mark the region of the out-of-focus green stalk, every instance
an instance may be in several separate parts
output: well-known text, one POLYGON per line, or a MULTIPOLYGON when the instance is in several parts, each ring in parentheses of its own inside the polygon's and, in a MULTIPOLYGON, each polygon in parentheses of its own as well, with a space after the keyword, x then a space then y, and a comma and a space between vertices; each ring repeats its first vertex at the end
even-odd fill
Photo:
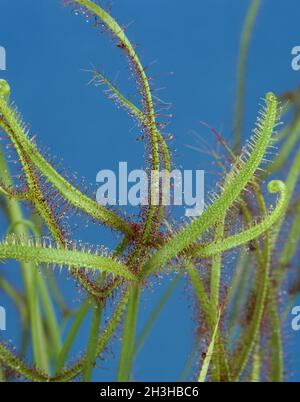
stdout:
MULTIPOLYGON (((21 266, 22 274, 25 287, 25 293, 29 308, 30 323, 33 352, 36 366, 48 373, 49 371, 49 362, 47 354, 47 343, 44 331, 41 314, 37 291, 37 278, 36 280, 37 271, 36 267, 30 263, 25 262, 20 264, 21 266)), ((11 199, 6 200, 8 218, 12 224, 24 220, 18 201, 11 199)), ((0 152, 0 176, 4 184, 8 186, 12 184, 7 165, 2 153, 0 152)), ((28 236, 28 232, 26 227, 22 225, 17 225, 14 231, 19 236, 28 236)))
POLYGON ((138 285, 131 285, 128 303, 126 313, 124 325, 122 344, 119 364, 118 375, 118 381, 129 381, 131 373, 134 351, 136 331, 137 318, 140 296, 140 289, 138 285))
POLYGON ((91 325, 90 334, 83 370, 83 382, 90 382, 92 377, 92 373, 95 362, 97 358, 97 346, 98 338, 100 327, 102 313, 102 309, 99 303, 93 307, 94 308, 91 325))
POLYGON ((249 46, 254 24, 257 14, 259 8, 262 0, 252 0, 249 8, 247 13, 241 38, 238 63, 237 76, 236 104, 235 112, 234 131, 234 143, 233 150, 236 152, 240 151, 241 145, 242 125, 243 123, 245 96, 245 79, 249 46))
POLYGON ((161 297, 159 301, 155 307, 146 323, 141 332, 136 342, 135 348, 134 355, 137 355, 140 351, 146 339, 154 325, 158 317, 166 304, 172 295, 178 284, 182 278, 182 275, 177 275, 171 282, 161 297))
POLYGON ((60 352, 57 360, 56 365, 55 373, 58 374, 63 367, 66 361, 73 344, 76 336, 91 306, 91 303, 89 299, 86 299, 83 303, 75 316, 73 323, 65 341, 64 340, 63 346, 60 352))

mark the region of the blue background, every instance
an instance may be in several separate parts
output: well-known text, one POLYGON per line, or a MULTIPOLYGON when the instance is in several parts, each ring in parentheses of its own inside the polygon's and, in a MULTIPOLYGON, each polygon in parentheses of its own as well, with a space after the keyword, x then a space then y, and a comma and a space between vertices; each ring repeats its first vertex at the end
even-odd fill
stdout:
MULTIPOLYGON (((91 78, 90 71, 93 65, 113 79, 118 77, 117 84, 133 100, 137 99, 134 84, 123 56, 112 44, 111 38, 92 28, 83 16, 76 16, 69 7, 64 8, 58 0, 0 0, 0 46, 5 46, 7 53, 7 72, 0 72, 0 76, 9 80, 12 88, 12 96, 42 147, 49 147, 53 156, 63 157, 65 165, 76 171, 95 186, 95 175, 101 169, 117 169, 118 161, 128 161, 129 169, 142 168, 145 155, 143 143, 136 140, 138 130, 130 118, 105 97, 101 89, 87 84, 91 78)), ((150 65, 150 74, 155 77, 155 86, 166 88, 157 94, 165 101, 172 103, 172 117, 168 130, 176 137, 171 146, 176 164, 187 169, 206 169, 206 192, 216 179, 212 158, 190 148, 197 145, 194 134, 213 144, 214 139, 209 131, 199 122, 204 121, 219 130, 229 142, 232 135, 236 77, 236 66, 241 29, 249 0, 215 0, 114 0, 112 10, 113 16, 124 25, 133 22, 127 30, 130 39, 137 44, 144 65, 150 65)), ((251 43, 247 77, 247 112, 244 129, 244 139, 248 137, 255 121, 260 100, 270 89, 278 94, 299 85, 300 73, 291 69, 291 48, 300 44, 299 26, 300 4, 298 0, 265 0, 259 13, 251 43)), ((135 362, 133 377, 139 380, 177 380, 192 346, 195 320, 191 290, 182 282, 162 313, 150 337, 135 362)), ((300 333, 291 332, 288 318, 285 343, 286 379, 300 379, 300 333)), ((75 235, 87 241, 113 246, 117 240, 110 232, 90 225, 87 230, 82 229, 75 235)), ((144 293, 139 322, 141 328, 162 291, 169 282, 169 278, 163 278, 159 287, 144 293)), ((0 335, 17 343, 19 323, 15 320, 16 312, 2 293, 0 303, 7 308, 7 331, 0 335)), ((118 342, 114 342, 114 353, 94 374, 94 380, 113 379, 117 370, 118 342)), ((59 277, 64 290, 68 294, 70 306, 78 304, 78 290, 62 273, 59 277)), ((87 321, 74 350, 75 354, 83 351, 88 329, 87 321)), ((1 269, 20 286, 20 279, 13 263, 1 269)), ((3 217, 0 223, 4 228, 3 217)))

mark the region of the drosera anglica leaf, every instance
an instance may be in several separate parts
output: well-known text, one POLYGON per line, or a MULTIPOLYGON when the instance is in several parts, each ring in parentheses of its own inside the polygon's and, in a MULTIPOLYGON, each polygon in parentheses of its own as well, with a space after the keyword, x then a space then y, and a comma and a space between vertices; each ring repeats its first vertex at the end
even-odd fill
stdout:
POLYGON ((0 126, 10 137, 15 146, 22 147, 24 157, 28 158, 35 167, 42 172, 49 181, 66 200, 67 202, 91 216, 96 220, 101 222, 109 226, 126 234, 132 234, 132 229, 130 225, 113 212, 102 206, 75 188, 65 179, 45 160, 29 137, 24 124, 19 115, 7 101, 7 100, 0 96, 0 118, 0 126))
POLYGON ((184 228, 159 250, 144 264, 143 271, 143 276, 146 276, 154 272, 172 258, 180 253, 197 240, 204 233, 219 220, 219 219, 232 205, 236 201, 247 185, 253 178, 256 171, 260 165, 271 142, 273 131, 277 123, 278 115, 278 102, 276 96, 272 93, 267 93, 265 98, 266 102, 266 106, 257 120, 257 124, 252 138, 248 145, 234 164, 224 181, 224 186, 221 194, 218 199, 211 204, 201 216, 195 219, 188 225, 184 228))
POLYGON ((23 240, 12 235, 6 238, 0 244, 0 259, 16 259, 20 261, 30 261, 37 264, 42 263, 57 266, 65 266, 69 268, 75 268, 79 266, 87 269, 98 270, 120 276, 131 281, 135 281, 136 279, 135 275, 130 272, 127 266, 118 261, 116 258, 111 258, 93 253, 87 250, 83 251, 75 249, 69 249, 58 247, 44 247, 39 239, 23 240))

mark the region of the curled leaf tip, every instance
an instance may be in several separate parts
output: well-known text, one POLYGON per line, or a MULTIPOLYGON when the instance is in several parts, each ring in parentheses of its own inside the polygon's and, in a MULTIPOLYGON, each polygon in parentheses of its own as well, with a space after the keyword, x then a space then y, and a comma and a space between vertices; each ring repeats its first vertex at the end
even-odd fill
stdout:
POLYGON ((271 193, 275 193, 282 192, 286 189, 286 186, 284 182, 280 180, 273 180, 269 182, 267 187, 269 192, 271 193))
POLYGON ((277 100, 276 95, 272 92, 267 92, 266 94, 266 98, 267 102, 272 102, 277 100))
POLYGON ((0 97, 5 98, 9 97, 10 93, 10 87, 7 81, 3 79, 0 79, 0 97))

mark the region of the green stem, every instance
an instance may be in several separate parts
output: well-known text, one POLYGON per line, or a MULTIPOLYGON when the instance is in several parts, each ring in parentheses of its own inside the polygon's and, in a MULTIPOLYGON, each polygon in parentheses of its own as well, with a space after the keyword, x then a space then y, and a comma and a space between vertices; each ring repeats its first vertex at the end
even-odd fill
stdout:
POLYGON ((64 342, 57 359, 55 371, 56 376, 62 369, 67 359, 73 344, 76 336, 81 326, 83 321, 87 314, 91 306, 91 301, 88 299, 86 299, 81 306, 76 315, 70 330, 68 333, 67 337, 64 342))
POLYGON ((147 337, 151 331, 158 317, 168 301, 173 294, 178 284, 182 278, 182 275, 177 275, 171 282, 155 307, 146 323, 141 332, 136 342, 135 348, 134 355, 138 354, 143 346, 147 337))
MULTIPOLYGON (((25 293, 29 308, 29 312, 31 332, 33 352, 36 366, 48 372, 49 368, 48 358, 46 352, 47 349, 46 344, 47 344, 42 324, 42 320, 38 297, 36 292, 37 288, 36 278, 37 268, 31 263, 23 261, 21 264, 22 273, 25 287, 25 293)), ((12 224, 24 220, 22 212, 18 202, 15 200, 9 199, 6 201, 7 205, 7 211, 9 219, 12 224)), ((9 186, 12 184, 7 165, 1 152, 0 153, 0 166, 1 178, 5 185, 9 186)), ((16 235, 25 237, 28 236, 27 229, 25 226, 18 225, 15 229, 16 235)))
MULTIPOLYGON (((4 365, 10 368, 26 378, 38 382, 63 382, 70 381, 78 376, 82 371, 85 360, 85 356, 77 361, 74 365, 54 377, 50 377, 41 371, 34 368, 30 368, 11 352, 4 344, 0 343, 0 361, 4 365)), ((121 300, 117 306, 110 321, 102 332, 97 343, 97 357, 101 354, 111 338, 122 318, 125 307, 127 306, 129 294, 128 289, 123 295, 121 300)))
POLYGON ((214 330, 213 331, 210 344, 209 345, 204 361, 199 374, 198 381, 199 382, 205 382, 207 375, 211 359, 213 355, 215 347, 215 342, 216 342, 219 324, 220 318, 220 313, 216 321, 214 330))
POLYGON ((241 38, 238 66, 237 75, 236 107, 235 113, 234 132, 234 146, 233 148, 235 152, 239 152, 241 145, 241 139, 243 119, 244 115, 245 91, 245 79, 248 55, 250 40, 253 29, 254 24, 260 4, 261 4, 261 0, 252 0, 249 8, 247 13, 241 38))
POLYGON ((270 326, 271 336, 270 341, 271 357, 270 378, 272 382, 279 382, 283 381, 283 350, 282 345, 281 324, 277 307, 277 302, 275 294, 271 290, 269 296, 270 300, 269 304, 270 320, 270 326))
POLYGON ((101 319, 102 308, 101 308, 100 304, 94 306, 94 308, 91 325, 90 334, 83 370, 83 382, 90 382, 92 377, 92 373, 97 356, 97 348, 98 336, 100 327, 101 319))
POLYGON ((256 343, 254 350, 252 365, 250 378, 250 382, 259 382, 260 380, 261 366, 261 362, 260 347, 259 340, 257 340, 256 343))
MULTIPOLYGON (((196 295, 199 301, 200 306, 203 312, 204 317, 207 324, 213 334, 216 322, 212 313, 212 307, 203 282, 194 264, 189 259, 185 259, 184 262, 196 295)), ((220 365, 222 369, 222 378, 228 381, 231 379, 231 375, 226 354, 225 347, 222 340, 221 330, 218 330, 217 337, 217 342, 219 346, 220 351, 219 355, 220 359, 220 365)))
POLYGON ((42 273, 37 273, 37 281, 38 289, 45 312, 46 322, 46 326, 49 333, 49 337, 51 340, 51 351, 56 359, 61 348, 61 341, 60 332, 55 313, 54 308, 50 296, 48 288, 42 273))
POLYGON ((124 324, 122 345, 119 364, 118 375, 118 381, 129 381, 131 373, 133 360, 136 330, 137 317, 140 297, 140 288, 135 285, 130 287, 129 299, 124 324))
POLYGON ((262 317, 264 312, 268 291, 270 267, 270 242, 269 235, 266 234, 264 249, 264 262, 258 269, 257 287, 258 286, 256 297, 255 306, 250 325, 242 341, 242 349, 237 352, 234 364, 234 381, 238 381, 246 367, 254 347, 256 339, 258 339, 262 317))
MULTIPOLYGON (((218 329, 217 320, 220 315, 219 308, 220 282, 221 278, 221 270, 222 254, 218 253, 213 255, 212 260, 211 276, 210 287, 210 298, 211 310, 212 324, 216 326, 216 332, 218 329)), ((218 353, 213 356, 213 375, 217 382, 220 378, 220 357, 218 353)), ((221 219, 219 223, 217 224, 215 232, 215 241, 221 241, 223 237, 224 233, 224 219, 221 219)), ((216 336, 217 349, 219 347, 218 342, 218 336, 216 336)), ((213 337, 213 342, 215 342, 215 337, 213 337)))

